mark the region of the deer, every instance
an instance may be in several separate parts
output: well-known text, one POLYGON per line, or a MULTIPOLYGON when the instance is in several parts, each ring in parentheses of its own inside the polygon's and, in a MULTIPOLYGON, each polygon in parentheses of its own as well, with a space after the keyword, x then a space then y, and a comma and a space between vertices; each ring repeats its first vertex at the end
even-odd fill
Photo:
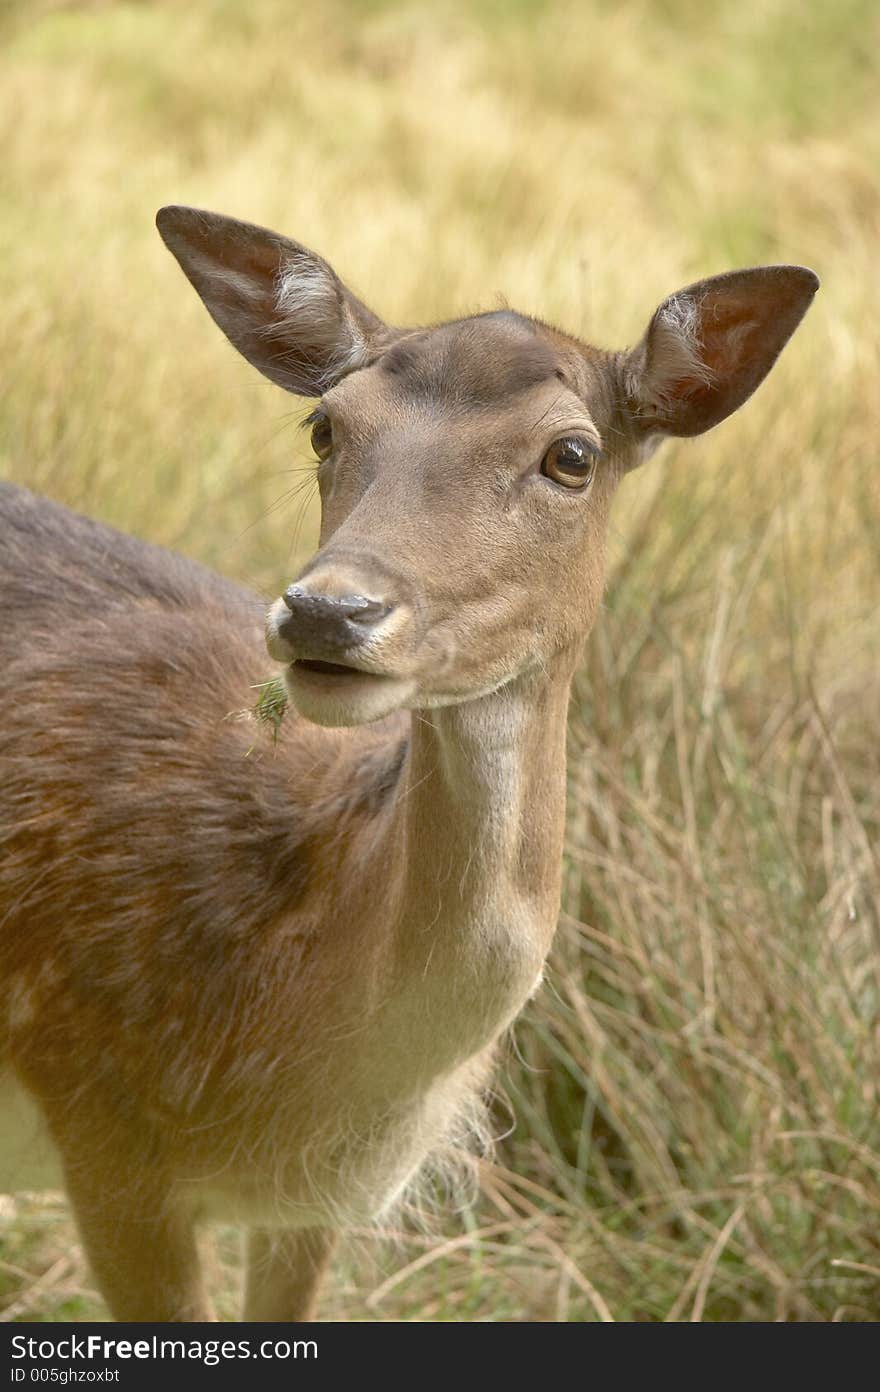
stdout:
POLYGON ((602 597, 610 508, 618 483, 666 438, 699 436, 736 411, 762 382, 810 304, 819 279, 797 264, 736 270, 692 283, 660 303, 635 348, 611 352, 507 307, 414 329, 391 326, 360 301, 321 256, 274 232, 213 212, 168 205, 156 216, 159 233, 225 337, 269 381, 306 400, 322 510, 318 550, 266 612, 260 596, 188 560, 7 484, 0 485, 0 564, 3 604, 0 741, 0 1096, 5 1115, 0 1188, 64 1187, 99 1291, 118 1321, 201 1321, 214 1317, 197 1249, 200 1225, 222 1219, 247 1229, 243 1314, 247 1321, 311 1320, 338 1233, 384 1220, 430 1164, 480 1141, 499 1044, 541 981, 561 902, 569 690, 602 597), (274 739, 257 737, 246 712, 271 658, 290 705, 274 739))

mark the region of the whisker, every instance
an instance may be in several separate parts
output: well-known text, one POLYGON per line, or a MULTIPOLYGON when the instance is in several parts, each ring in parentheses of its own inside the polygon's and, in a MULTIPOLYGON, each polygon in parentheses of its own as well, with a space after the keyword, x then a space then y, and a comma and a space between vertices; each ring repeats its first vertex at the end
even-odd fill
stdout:
POLYGON ((314 492, 317 487, 317 477, 306 481, 304 486, 306 490, 305 495, 300 505, 292 541, 288 549, 287 558, 289 562, 292 555, 297 551, 301 532, 305 517, 308 511, 308 507, 314 496, 314 492))

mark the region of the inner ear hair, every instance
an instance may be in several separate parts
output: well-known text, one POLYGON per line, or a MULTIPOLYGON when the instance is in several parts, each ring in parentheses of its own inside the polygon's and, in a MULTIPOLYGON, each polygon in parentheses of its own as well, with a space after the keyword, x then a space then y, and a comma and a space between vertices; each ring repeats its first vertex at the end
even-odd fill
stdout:
POLYGON ((694 386, 707 386, 713 381, 714 373, 702 355, 699 306, 696 300, 685 292, 670 296, 657 310, 651 328, 652 350, 644 368, 640 391, 645 400, 661 403, 676 384, 690 383, 694 386))
POLYGON ((625 393, 634 430, 641 437, 657 434, 692 436, 712 428, 741 405, 761 383, 808 308, 820 281, 805 267, 780 265, 732 272, 694 283, 666 299, 657 309, 640 344, 624 360, 625 393))
POLYGON ((372 338, 386 330, 381 320, 349 291, 326 261, 300 244, 261 227, 218 214, 190 208, 172 206, 161 209, 156 220, 161 235, 218 326, 237 349, 259 371, 286 390, 308 397, 316 397, 366 360, 372 338))

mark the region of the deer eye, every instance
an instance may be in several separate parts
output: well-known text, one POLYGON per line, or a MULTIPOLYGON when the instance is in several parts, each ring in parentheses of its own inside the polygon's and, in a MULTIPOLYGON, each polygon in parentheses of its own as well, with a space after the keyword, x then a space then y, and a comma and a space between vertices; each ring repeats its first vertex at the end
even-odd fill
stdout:
POLYGON ((542 474, 559 484, 568 488, 577 489, 585 487, 592 477, 598 453, 596 446, 591 442, 578 437, 564 437, 554 442, 549 448, 543 458, 541 466, 542 474))
POLYGON ((329 418, 322 413, 316 414, 312 426, 310 438, 312 447, 318 459, 322 461, 329 456, 333 448, 333 439, 332 428, 329 418))

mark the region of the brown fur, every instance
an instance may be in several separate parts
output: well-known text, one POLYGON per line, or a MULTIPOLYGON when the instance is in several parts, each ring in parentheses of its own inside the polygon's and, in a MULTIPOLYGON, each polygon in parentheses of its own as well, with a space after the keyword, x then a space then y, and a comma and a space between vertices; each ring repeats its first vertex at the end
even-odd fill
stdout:
MULTIPOLYGON (((299 638, 281 601, 269 612, 269 646, 286 664, 294 698, 326 729, 290 714, 276 743, 243 715, 266 668, 259 600, 196 566, 5 485, 0 490, 4 627, 0 688, 0 972, 7 1009, 0 1064, 35 1098, 64 1164, 66 1182, 100 1286, 117 1318, 199 1318, 208 1315, 192 1230, 199 1217, 237 1217, 254 1227, 246 1309, 251 1318, 307 1317, 337 1228, 381 1214, 433 1152, 458 1138, 488 1079, 494 1046, 538 981, 558 911, 565 783, 565 724, 570 677, 600 599, 607 514, 619 476, 640 459, 645 417, 633 396, 644 379, 658 398, 687 400, 646 341, 631 356, 604 354, 509 311, 409 333, 385 329, 318 259, 284 239, 214 215, 167 209, 161 230, 219 324, 260 369, 292 390, 310 391, 321 378, 336 440, 331 467, 321 465, 322 546, 297 583, 314 595, 379 594, 389 616, 369 627, 353 660, 363 676, 348 698, 298 688, 299 638), (593 482, 581 492, 564 489, 539 472, 549 443, 576 430, 602 453, 593 482)), ((764 373, 781 346, 771 327, 750 341, 749 382, 764 373)), ((785 291, 809 301, 807 272, 791 271, 785 291)), ((698 322, 685 352, 661 356, 681 364, 699 343, 698 322)), ((705 374, 693 385, 706 420, 705 374)))

